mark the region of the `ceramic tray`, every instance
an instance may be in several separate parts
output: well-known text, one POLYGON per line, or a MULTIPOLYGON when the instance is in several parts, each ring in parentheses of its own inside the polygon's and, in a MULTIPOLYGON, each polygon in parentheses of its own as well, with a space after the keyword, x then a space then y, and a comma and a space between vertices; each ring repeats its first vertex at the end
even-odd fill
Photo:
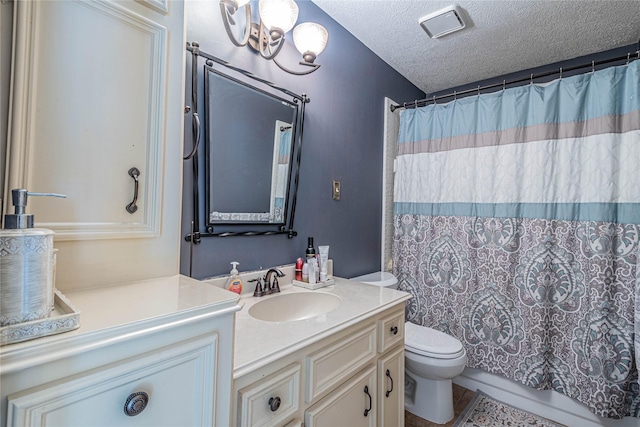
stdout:
POLYGON ((76 329, 80 326, 79 319, 80 313, 60 291, 55 290, 54 295, 54 309, 49 317, 42 319, 1 327, 0 328, 0 346, 29 340, 41 337, 69 331, 76 329))
POLYGON ((313 290, 328 286, 335 284, 335 281, 332 279, 327 279, 326 281, 313 284, 312 284, 305 282, 295 280, 291 283, 295 286, 297 286, 312 290, 313 290))

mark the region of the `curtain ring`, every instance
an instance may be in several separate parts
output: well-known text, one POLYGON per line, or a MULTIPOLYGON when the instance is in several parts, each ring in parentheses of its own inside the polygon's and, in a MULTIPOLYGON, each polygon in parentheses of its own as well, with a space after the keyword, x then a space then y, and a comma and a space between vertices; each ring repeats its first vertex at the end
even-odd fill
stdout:
POLYGON ((480 96, 480 85, 479 84, 477 89, 478 91, 478 96, 480 96))
POLYGON ((454 91, 454 101, 458 100, 457 99, 457 93, 458 92, 454 91))
POLYGON ((533 72, 530 76, 530 85, 533 85, 533 72))
POLYGON ((503 92, 506 88, 506 80, 503 80, 503 92))
POLYGON ((419 101, 415 100, 415 108, 418 108, 418 102, 419 101))
POLYGON ((562 71, 563 71, 562 67, 560 67, 559 74, 559 79, 562 79, 562 71))
POLYGON ((434 94, 433 99, 433 104, 436 105, 437 104, 436 100, 436 96, 434 94))
POLYGON ((404 102, 403 107, 404 108, 406 109, 406 102, 404 102))
POLYGON ((627 56, 627 60, 625 65, 628 65, 630 61, 630 51, 627 56))
POLYGON ((592 73, 595 73, 595 61, 592 61, 592 73))

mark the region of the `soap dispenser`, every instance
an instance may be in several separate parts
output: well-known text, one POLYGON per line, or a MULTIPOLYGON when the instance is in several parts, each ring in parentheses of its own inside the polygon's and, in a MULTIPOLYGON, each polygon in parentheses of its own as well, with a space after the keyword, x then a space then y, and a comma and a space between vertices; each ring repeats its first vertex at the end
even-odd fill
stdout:
POLYGON ((4 220, 4 229, 0 230, 0 326, 7 326, 49 317, 54 305, 55 250, 53 246, 53 231, 42 228, 34 228, 34 216, 26 213, 26 209, 28 196, 44 196, 67 197, 63 195, 50 193, 35 193, 22 189, 13 189, 12 200, 14 207, 14 214, 6 214, 4 220))
POLYGON ((242 281, 237 270, 237 266, 239 262, 234 261, 230 263, 232 264, 232 268, 230 272, 230 276, 227 281, 225 287, 227 289, 238 294, 242 294, 242 281))

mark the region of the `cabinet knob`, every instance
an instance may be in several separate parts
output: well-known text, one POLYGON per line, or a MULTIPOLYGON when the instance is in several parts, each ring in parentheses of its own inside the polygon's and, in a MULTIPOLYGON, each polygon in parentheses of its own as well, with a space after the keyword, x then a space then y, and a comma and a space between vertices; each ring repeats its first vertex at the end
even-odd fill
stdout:
POLYGON ((398 331, 398 327, 397 326, 393 326, 390 328, 390 332, 394 335, 397 335, 398 331))
POLYGON ((135 416, 139 414, 146 408, 149 398, 148 394, 145 392, 137 392, 130 394, 125 403, 124 407, 124 411, 127 416, 135 416))
POLYGON ((271 410, 272 411, 274 412, 278 410, 281 404, 281 398, 277 396, 269 399, 268 403, 271 410))

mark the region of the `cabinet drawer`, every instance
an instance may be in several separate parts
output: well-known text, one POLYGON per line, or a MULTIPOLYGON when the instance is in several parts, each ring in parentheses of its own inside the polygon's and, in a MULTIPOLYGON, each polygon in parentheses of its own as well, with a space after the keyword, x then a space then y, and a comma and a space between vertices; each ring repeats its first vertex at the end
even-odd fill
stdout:
MULTIPOLYGON (((211 426, 213 422, 214 381, 218 340, 217 334, 182 342, 170 347, 112 364, 103 369, 96 370, 20 392, 8 396, 7 426, 115 426, 170 425, 211 426), (125 414, 127 398, 139 392, 147 393, 148 401, 142 411, 132 415, 125 414)), ((140 410, 139 406, 134 405, 134 409, 140 410)))
POLYGON ((338 426, 361 427, 376 427, 376 366, 370 367, 348 380, 326 397, 305 412, 305 427, 333 427, 338 426))
POLYGON ((316 352, 309 355, 305 358, 306 386, 305 401, 309 403, 326 391, 336 386, 346 378, 352 375, 362 368, 376 356, 376 326, 374 324, 360 330, 353 334, 342 339, 338 340, 316 352))
POLYGON ((402 311, 388 316, 378 321, 378 332, 379 336, 378 345, 378 352, 383 353, 399 343, 404 343, 404 311, 402 311))
POLYGON ((284 425, 298 410, 300 406, 299 398, 300 392, 300 379, 301 365, 296 363, 240 390, 238 400, 240 426, 284 425))

